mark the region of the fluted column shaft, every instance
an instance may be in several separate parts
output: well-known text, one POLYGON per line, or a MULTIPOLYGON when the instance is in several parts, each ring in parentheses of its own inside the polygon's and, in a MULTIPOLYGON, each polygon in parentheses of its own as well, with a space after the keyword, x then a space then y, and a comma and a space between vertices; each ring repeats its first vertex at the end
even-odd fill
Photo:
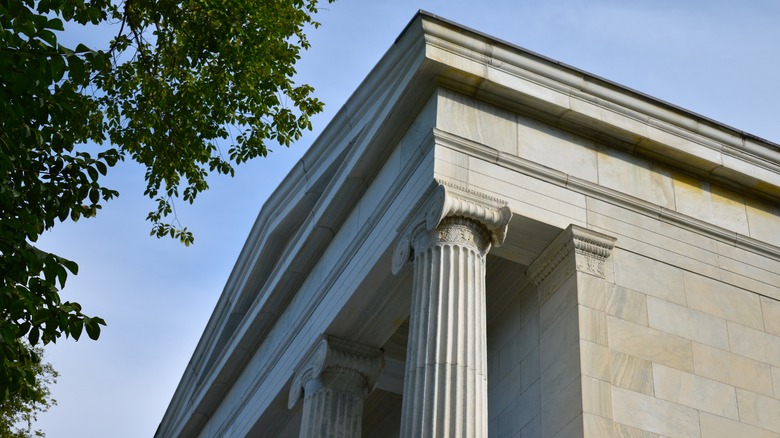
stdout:
POLYGON ((342 339, 325 335, 306 356, 296 371, 291 385, 288 406, 292 409, 303 394, 304 402, 300 438, 360 438, 361 432, 364 400, 375 385, 384 363, 381 350, 342 339))
POLYGON ((311 379, 304 385, 304 409, 300 433, 301 438, 317 437, 328 438, 356 438, 361 437, 361 429, 364 400, 367 390, 364 376, 350 370, 337 368, 331 371, 325 371, 316 378, 311 379))
POLYGON ((487 437, 487 368, 485 298, 485 256, 491 245, 491 238, 486 228, 480 222, 460 216, 445 217, 434 230, 423 229, 413 236, 414 261, 413 286, 402 422, 402 437, 487 437))

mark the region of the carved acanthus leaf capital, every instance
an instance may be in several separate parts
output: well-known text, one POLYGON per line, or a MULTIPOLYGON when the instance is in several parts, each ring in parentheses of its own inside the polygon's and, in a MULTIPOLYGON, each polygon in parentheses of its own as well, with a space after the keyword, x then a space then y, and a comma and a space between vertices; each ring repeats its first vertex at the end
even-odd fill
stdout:
POLYGON ((505 201, 465 188, 448 183, 441 182, 435 189, 422 209, 410 222, 403 232, 396 246, 393 258, 393 273, 397 274, 411 258, 413 238, 423 227, 429 231, 436 229, 446 218, 461 217, 474 221, 482 226, 489 237, 490 244, 496 247, 501 246, 505 240, 509 222, 512 216, 512 212, 505 201))
POLYGON ((509 222, 512 214, 506 202, 477 192, 472 190, 448 184, 442 183, 435 190, 429 202, 425 217, 426 227, 430 230, 435 229, 445 217, 460 216, 482 223, 490 234, 493 246, 499 246, 504 242, 509 222))
POLYGON ((539 290, 539 300, 541 304, 553 294, 574 271, 583 272, 603 278, 605 277, 604 262, 610 255, 616 239, 610 236, 571 224, 567 229, 563 230, 529 267, 527 273, 539 290))
POLYGON ((312 379, 317 379, 325 372, 338 373, 345 373, 359 375, 365 382, 364 389, 366 393, 370 392, 375 386, 384 364, 383 352, 379 349, 328 335, 323 335, 303 360, 294 374, 289 396, 288 406, 291 410, 303 394, 306 384, 312 379))

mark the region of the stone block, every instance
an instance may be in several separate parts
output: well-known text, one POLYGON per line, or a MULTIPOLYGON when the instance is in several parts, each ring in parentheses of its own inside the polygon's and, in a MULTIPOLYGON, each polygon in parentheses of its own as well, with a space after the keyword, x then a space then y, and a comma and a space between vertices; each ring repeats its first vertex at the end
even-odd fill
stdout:
POLYGON ((619 423, 613 421, 613 427, 614 433, 616 438, 657 438, 660 436, 658 434, 640 429, 619 423))
MULTIPOLYGON (((641 255, 653 260, 663 260, 667 266, 681 275, 683 271, 697 272, 704 275, 708 275, 713 278, 718 278, 721 271, 717 264, 717 255, 703 250, 699 250, 692 246, 686 246, 690 251, 678 250, 673 250, 668 241, 659 235, 651 233, 646 236, 639 236, 632 234, 622 234, 609 227, 601 227, 592 225, 595 221, 589 213, 588 219, 590 227, 595 231, 610 233, 618 239, 616 245, 619 249, 641 255), (707 257, 713 259, 711 263, 704 261, 707 257)), ((640 290, 640 292, 685 305, 683 287, 677 283, 677 295, 681 298, 679 302, 673 298, 666 297, 651 290, 640 290)))
MULTIPOLYGON (((730 265, 721 269, 721 281, 746 291, 780 300, 780 275, 769 282, 751 277, 753 274, 745 275, 735 272, 729 270, 744 264, 733 261, 728 261, 723 258, 721 265, 730 265)), ((754 274, 758 273, 763 271, 755 269, 754 274)))
POLYGON ((521 340, 517 335, 502 348, 498 351, 499 371, 498 378, 503 379, 508 374, 512 372, 520 363, 522 357, 521 340))
POLYGON ((700 412, 700 420, 702 437, 711 438, 735 438, 739 437, 762 438, 778 438, 779 435, 764 429, 742 423, 705 412, 700 412))
POLYGON ((563 317, 569 314, 571 309, 576 309, 577 305, 577 292, 576 275, 571 275, 542 305, 540 309, 540 333, 542 336, 563 317))
POLYGON ((780 368, 774 367, 772 367, 771 370, 774 392, 774 396, 775 398, 780 400, 780 368))
POLYGON ((583 412, 592 414, 611 419, 612 415, 611 384, 605 381, 586 376, 582 376, 582 390, 583 412))
POLYGON ((599 151, 598 158, 598 172, 599 184, 604 186, 670 209, 674 209, 674 190, 670 173, 663 168, 658 166, 643 158, 625 153, 611 148, 604 148, 599 151))
POLYGON ((685 293, 687 300, 688 307, 748 326, 758 329, 763 329, 763 319, 758 295, 710 278, 688 272, 685 272, 684 277, 685 293))
POLYGON ((534 313, 523 318, 521 325, 521 330, 517 336, 518 356, 522 358, 526 357, 533 349, 538 347, 540 341, 539 328, 539 312, 534 312, 534 313))
POLYGON ((610 419, 587 413, 583 413, 583 438, 610 438, 616 436, 614 429, 613 423, 610 419))
POLYGON ((693 358, 695 370, 695 374, 741 388, 757 392, 769 396, 773 396, 771 371, 769 365, 730 352, 693 342, 693 358))
POLYGON ((586 217, 585 196, 562 187, 539 179, 527 176, 510 169, 473 157, 469 161, 469 170, 468 183, 471 188, 499 197, 507 201, 512 211, 522 211, 525 217, 541 221, 563 229, 571 223, 584 224, 586 217))
MULTIPOLYGON (((492 317, 488 323, 489 350, 493 351, 497 354, 509 344, 515 340, 515 336, 519 333, 523 324, 527 318, 522 317, 518 314, 517 299, 513 299, 494 317, 492 317)), ((538 343, 538 336, 536 340, 538 343)))
POLYGON ((760 330, 756 330, 733 322, 728 322, 728 330, 732 353, 733 352, 780 368, 780 337, 765 332, 760 330))
POLYGON ((693 372, 693 364, 690 341, 686 339, 647 327, 635 324, 612 317, 608 317, 609 343, 610 348, 630 355, 639 357, 685 371, 693 372))
POLYGON ((488 437, 495 436, 495 437, 499 436, 498 431, 499 433, 498 426, 498 420, 499 419, 495 418, 488 423, 488 437))
POLYGON ((541 364, 540 349, 538 345, 524 358, 522 360, 520 364, 521 380, 521 390, 524 391, 534 383, 540 380, 541 374, 541 364))
POLYGON ((652 120, 647 127, 647 137, 654 143, 665 145, 670 148, 663 150, 664 153, 689 163, 696 163, 700 166, 708 167, 715 163, 722 163, 722 155, 719 149, 708 147, 696 141, 692 141, 691 137, 687 135, 680 135, 680 132, 671 125, 658 120, 652 120))
POLYGON ((653 393, 653 381, 652 362, 644 359, 615 351, 610 351, 610 360, 611 380, 614 385, 634 391, 652 395, 653 393))
POLYGON ((739 418, 737 407, 735 388, 729 385, 681 371, 658 364, 653 364, 653 380, 656 397, 676 403, 736 420, 739 418))
POLYGON ((592 377, 606 381, 611 381, 610 354, 608 347, 581 339, 580 344, 580 351, 581 371, 583 375, 592 377))
POLYGON ((568 351, 570 346, 576 344, 579 330, 578 325, 578 312, 577 305, 559 319, 556 324, 551 327, 547 331, 542 334, 540 341, 541 363, 542 369, 549 367, 556 359, 560 357, 568 351))
POLYGON ((499 414, 498 421, 499 436, 513 437, 518 435, 523 428, 536 417, 539 417, 541 413, 541 382, 539 380, 527 390, 522 392, 510 405, 499 414))
POLYGON ((589 212, 597 213, 600 220, 612 220, 603 224, 609 228, 615 229, 618 234, 635 237, 643 242, 661 247, 680 254, 690 254, 695 258, 706 263, 717 264, 717 241, 707 237, 698 232, 684 228, 672 223, 661 221, 656 217, 624 209, 608 202, 589 197, 587 204, 589 212))
POLYGON ((776 433, 780 433, 780 400, 764 396, 747 390, 737 389, 737 397, 741 421, 776 433))
MULTIPOLYGON (((719 257, 719 265, 722 269, 721 279, 734 285, 756 293, 763 294, 776 299, 780 299, 780 266, 777 262, 766 257, 756 257, 756 254, 742 258, 721 254, 719 257)), ((737 254, 744 256, 748 251, 738 251, 737 254)), ((727 244, 720 244, 719 249, 723 248, 727 244)))
POLYGON ((584 434, 583 422, 582 413, 575 418, 570 421, 562 429, 553 435, 553 438, 582 438, 584 434))
POLYGON ((648 297, 647 306, 649 326, 657 329, 718 348, 727 350, 729 346, 729 339, 726 320, 713 316, 709 314, 652 297, 648 297))
POLYGON ((610 289, 606 306, 606 310, 609 315, 638 324, 644 325, 648 325, 648 312, 646 298, 645 294, 618 285, 614 285, 610 289))
POLYGON ((535 120, 521 116, 518 116, 518 136, 519 156, 588 181, 597 182, 597 164, 598 156, 597 152, 598 146, 591 141, 535 120))
MULTIPOLYGON (((582 414, 582 388, 580 379, 574 379, 554 397, 542 405, 542 414, 541 418, 542 428, 542 437, 547 438, 552 437, 567 426, 570 421, 582 414)), ((542 393, 542 400, 546 396, 542 393)))
POLYGON ((686 302, 685 291, 683 287, 683 270, 632 252, 617 249, 613 250, 616 284, 669 301, 684 305, 686 302))
POLYGON ((601 311, 605 311, 609 290, 613 285, 605 280, 592 275, 577 272, 577 280, 578 302, 579 304, 601 311))
POLYGON ((519 436, 521 438, 541 438, 542 434, 541 425, 541 415, 537 415, 523 427, 519 436))
MULTIPOLYGON (((491 354, 489 350, 487 359, 488 371, 488 386, 489 390, 493 388, 500 381, 499 364, 499 356, 497 352, 491 354)), ((490 346, 490 341, 488 341, 488 342, 490 346)))
POLYGON ((760 253, 755 252, 748 249, 736 246, 730 242, 724 242, 718 241, 716 244, 716 250, 720 259, 727 258, 741 262, 745 264, 765 271, 771 273, 780 274, 780 260, 771 259, 760 253))
POLYGON ((675 207, 678 212, 744 235, 749 235, 749 230, 744 198, 736 193, 686 175, 675 173, 674 185, 675 207))
POLYGON ((444 147, 437 147, 434 160, 434 170, 435 174, 449 181, 457 181, 463 184, 469 184, 469 156, 463 153, 444 147))
POLYGON ((438 103, 437 119, 437 128, 483 144, 494 149, 517 156, 517 124, 515 115, 507 111, 458 93, 446 91, 441 92, 438 103))
MULTIPOLYGON (((497 379, 497 384, 489 389, 488 397, 489 417, 491 421, 495 418, 513 402, 521 392, 521 375, 519 366, 500 379, 497 379)), ((489 383, 492 379, 489 375, 488 379, 489 383)))
POLYGON ((672 438, 678 437, 683 438, 700 437, 700 429, 698 412, 694 409, 636 392, 612 386, 613 419, 617 422, 672 438))
POLYGON ((568 348, 566 352, 559 356, 548 366, 543 368, 541 373, 542 389, 542 402, 544 403, 553 398, 561 391, 569 385, 572 381, 581 377, 580 364, 580 355, 579 344, 576 343, 568 348))
POLYGON ((579 306, 579 338, 585 340, 597 343, 603 345, 608 345, 607 315, 605 313, 585 306, 579 306))

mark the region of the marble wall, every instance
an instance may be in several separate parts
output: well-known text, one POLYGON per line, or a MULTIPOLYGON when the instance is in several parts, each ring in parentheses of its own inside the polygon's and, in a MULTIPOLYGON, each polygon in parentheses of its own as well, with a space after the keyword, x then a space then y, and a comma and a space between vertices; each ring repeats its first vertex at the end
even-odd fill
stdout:
POLYGON ((493 151, 480 157, 456 147, 437 147, 435 169, 438 178, 450 180, 508 199, 514 212, 563 228, 570 223, 617 238, 602 277, 574 269, 545 301, 532 282, 527 281, 489 325, 489 436, 506 437, 622 436, 635 437, 780 437, 780 250, 780 208, 766 200, 694 177, 672 166, 602 144, 449 91, 440 91, 437 128, 467 142, 488 146, 493 151), (527 163, 543 165, 547 173, 568 182, 540 179, 516 170, 527 163), (590 184, 604 188, 612 198, 578 189, 590 184), (737 243, 744 241, 754 242, 750 248, 737 243))

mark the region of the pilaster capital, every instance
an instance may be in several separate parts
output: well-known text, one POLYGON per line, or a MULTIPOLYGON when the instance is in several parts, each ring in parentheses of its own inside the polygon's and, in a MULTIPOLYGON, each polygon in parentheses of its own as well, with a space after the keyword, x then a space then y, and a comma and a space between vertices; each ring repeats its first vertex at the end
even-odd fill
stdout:
POLYGON ((603 278, 605 277, 604 262, 610 255, 616 239, 610 236, 572 224, 560 233, 553 241, 537 258, 528 268, 527 274, 539 290, 539 298, 540 304, 547 300, 573 272, 577 271, 603 278))
POLYGON ((401 237, 397 243, 393 256, 393 273, 398 274, 411 258, 413 238, 421 231, 433 231, 447 218, 461 217, 477 223, 485 229, 491 245, 497 247, 504 243, 512 213, 505 201, 465 188, 456 186, 450 183, 440 182, 431 195, 425 202, 422 208, 416 208, 415 215, 408 225, 401 233, 401 237))
POLYGON ((308 382, 314 379, 319 379, 324 373, 345 374, 354 376, 363 381, 363 387, 364 395, 374 388, 384 364, 383 352, 379 349, 328 335, 323 335, 306 356, 295 371, 289 395, 288 406, 291 410, 301 397, 308 382))

